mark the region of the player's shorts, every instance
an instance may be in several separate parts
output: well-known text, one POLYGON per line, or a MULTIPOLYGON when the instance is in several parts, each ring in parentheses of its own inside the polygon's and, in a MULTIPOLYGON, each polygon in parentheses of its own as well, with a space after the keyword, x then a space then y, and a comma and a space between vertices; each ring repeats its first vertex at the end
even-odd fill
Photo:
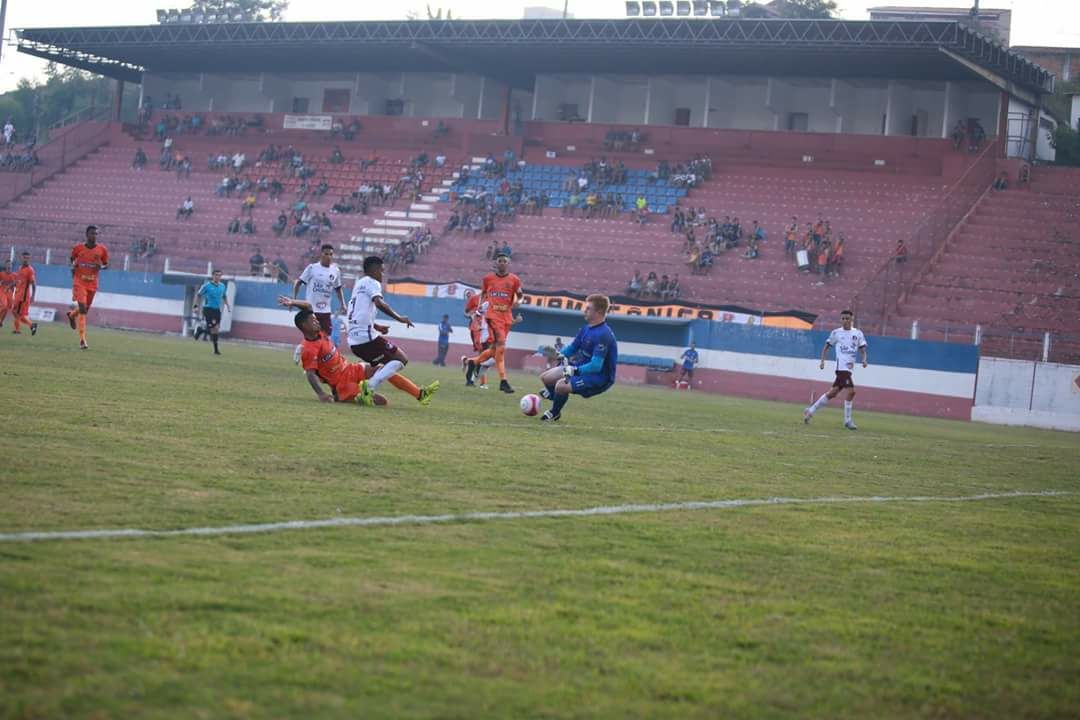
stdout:
POLYGON ((365 362, 373 366, 379 366, 385 364, 391 360, 397 351, 397 346, 385 339, 385 337, 381 336, 366 343, 350 346, 353 354, 365 362))
POLYGON ((332 333, 333 329, 332 313, 314 313, 314 314, 318 321, 323 332, 328 336, 332 333))
POLYGON ((336 385, 332 386, 333 395, 338 402, 350 402, 356 399, 360 393, 360 385, 367 377, 367 369, 363 364, 351 363, 339 374, 336 385))
POLYGON ((0 310, 6 310, 12 306, 13 302, 13 298, 11 294, 0 289, 0 310))
POLYGON ((594 396, 602 393, 609 389, 614 383, 609 381, 606 375, 598 373, 591 373, 587 374, 570 376, 569 380, 573 394, 586 398, 594 396))
POLYGON ((497 344, 505 344, 511 328, 511 321, 497 318, 488 318, 487 320, 491 341, 497 344))
POLYGON ((683 364, 681 367, 682 371, 687 374, 692 375, 694 371, 694 365, 689 365, 683 364))
POLYGON ((221 311, 217 308, 211 308, 203 307, 203 316, 206 322, 208 328, 215 328, 219 326, 221 321, 221 311))
POLYGON ((491 346, 490 335, 487 341, 482 339, 483 334, 481 329, 475 329, 470 331, 474 351, 479 353, 491 346))
POLYGON ((841 371, 839 370, 835 372, 836 377, 832 386, 838 389, 850 388, 855 389, 851 371, 841 371))
POLYGON ((23 298, 12 301, 11 306, 11 311, 14 317, 21 318, 28 316, 31 304, 25 296, 23 298))
POLYGON ((96 292, 96 287, 92 288, 77 282, 73 284, 72 293, 72 298, 74 302, 84 306, 89 310, 92 305, 96 292))

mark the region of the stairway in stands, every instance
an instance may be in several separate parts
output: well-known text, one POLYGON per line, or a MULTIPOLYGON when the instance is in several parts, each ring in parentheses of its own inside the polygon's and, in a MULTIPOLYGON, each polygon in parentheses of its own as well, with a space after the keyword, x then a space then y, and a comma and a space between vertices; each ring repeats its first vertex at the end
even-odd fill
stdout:
POLYGON ((918 319, 921 339, 973 340, 975 324, 983 326, 983 353, 1033 359, 1041 357, 1043 331, 1065 335, 1059 342, 1075 345, 1075 349, 1054 354, 1060 361, 1080 362, 1080 270, 1080 171, 1038 167, 1034 172, 1030 188, 987 193, 954 235, 943 253, 919 281, 900 308, 898 319, 905 328, 918 319))

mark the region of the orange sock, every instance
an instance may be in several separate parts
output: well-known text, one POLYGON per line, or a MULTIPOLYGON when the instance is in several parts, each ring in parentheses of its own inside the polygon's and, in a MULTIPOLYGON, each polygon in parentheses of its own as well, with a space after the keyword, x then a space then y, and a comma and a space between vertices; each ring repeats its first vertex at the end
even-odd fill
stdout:
POLYGON ((495 350, 490 347, 481 352, 479 355, 471 359, 474 363, 479 364, 491 358, 495 355, 495 350))
POLYGON ((23 319, 16 313, 14 317, 14 332, 20 332, 20 323, 23 319))
POLYGON ((400 374, 395 374, 388 379, 388 382, 396 388, 405 392, 411 395, 415 398, 419 399, 420 395, 420 390, 418 386, 409 379, 400 374))
POLYGON ((86 342, 86 315, 79 313, 77 320, 77 325, 79 336, 81 341, 86 342))
POLYGON ((506 380, 507 376, 505 366, 505 346, 500 345, 495 349, 496 368, 501 380, 506 380))
POLYGON ((8 308, 3 308, 5 309, 0 310, 0 325, 2 325, 8 313, 8 308))

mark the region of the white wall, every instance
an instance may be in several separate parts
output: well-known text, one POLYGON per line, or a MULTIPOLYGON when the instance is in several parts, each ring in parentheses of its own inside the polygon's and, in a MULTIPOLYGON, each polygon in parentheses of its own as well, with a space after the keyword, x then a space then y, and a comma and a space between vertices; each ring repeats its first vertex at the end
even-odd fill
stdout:
POLYGON ((577 104, 579 116, 585 117, 588 109, 591 86, 591 77, 587 75, 556 75, 537 76, 536 84, 537 92, 535 106, 535 119, 547 121, 557 121, 559 117, 559 106, 566 103, 577 104))
POLYGON ((670 125, 674 124, 675 92, 675 86, 668 77, 651 77, 649 83, 649 96, 647 124, 670 125))
POLYGON ((967 116, 967 94, 965 89, 961 84, 948 81, 945 85, 945 114, 942 127, 941 138, 947 138, 951 136, 952 130, 958 121, 964 120, 967 116))
POLYGON ((913 94, 912 87, 903 81, 893 80, 888 82, 887 99, 887 118, 886 135, 911 136, 911 119, 914 111, 913 94))
MULTIPOLYGON (((792 97, 789 103, 789 112, 798 112, 808 114, 808 132, 835 133, 835 115, 830 107, 830 88, 829 83, 810 86, 796 86, 792 88, 792 97)), ((780 129, 787 129, 787 117, 780 119, 780 129)))
POLYGON ((871 87, 855 86, 854 91, 854 111, 852 127, 844 131, 854 133, 878 135, 882 135, 882 118, 886 111, 888 91, 883 82, 880 87, 871 87))
POLYGON ((616 123, 619 107, 619 92, 617 84, 609 79, 598 75, 592 77, 593 87, 593 94, 591 108, 591 116, 587 116, 590 121, 596 123, 616 123))
POLYGON ((919 137, 939 137, 944 117, 945 91, 944 82, 934 87, 917 87, 913 92, 912 97, 915 113, 920 115, 919 137))
POLYGON ((706 81, 710 83, 708 91, 709 102, 707 112, 706 127, 717 128, 734 128, 735 102, 735 86, 731 78, 721 77, 710 77, 706 81))
POLYGON ((673 82, 674 92, 674 104, 669 113, 670 119, 668 124, 675 124, 675 108, 690 108, 690 127, 702 127, 704 122, 706 88, 705 83, 705 78, 691 76, 684 78, 675 78, 673 82))
POLYGON ((1075 130, 1080 130, 1080 94, 1072 95, 1071 102, 1071 112, 1070 119, 1071 127, 1075 130))
POLYGON ((1080 393, 1075 382, 1080 376, 1080 366, 990 358, 980 358, 972 420, 1008 425, 1023 425, 1063 430, 1080 431, 1080 393))
MULTIPOLYGON (((759 130, 767 130, 772 128, 773 122, 773 115, 766 106, 766 96, 767 84, 765 80, 737 82, 732 86, 734 91, 733 104, 733 110, 730 127, 736 129, 759 130)), ((717 99, 714 93, 712 105, 716 106, 717 99)))
POLYGON ((995 89, 987 89, 983 86, 972 85, 967 88, 968 92, 968 108, 967 117, 978 118, 988 137, 993 137, 998 134, 997 117, 1000 92, 995 89))
POLYGON ((169 73, 156 75, 147 72, 143 78, 143 94, 151 96, 156 108, 160 108, 168 94, 179 94, 184 112, 188 112, 209 111, 210 97, 204 91, 200 74, 194 73, 169 73))

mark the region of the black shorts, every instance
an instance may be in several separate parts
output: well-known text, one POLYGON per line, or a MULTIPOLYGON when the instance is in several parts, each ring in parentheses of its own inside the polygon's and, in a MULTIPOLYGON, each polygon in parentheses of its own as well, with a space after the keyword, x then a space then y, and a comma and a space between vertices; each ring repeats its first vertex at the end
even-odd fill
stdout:
POLYGON ((209 308, 203 307, 203 316, 206 322, 208 328, 215 328, 219 326, 221 319, 221 311, 217 308, 209 308))
POLYGON ((397 347, 381 336, 366 343, 350 346, 353 354, 368 364, 374 366, 378 366, 383 365, 390 361, 397 352, 397 347))
POLYGON ((317 319, 323 332, 329 336, 332 332, 333 328, 332 319, 332 313, 313 313, 317 319))
POLYGON ((836 377, 832 386, 838 389, 843 389, 848 388, 855 389, 851 371, 841 371, 839 370, 835 372, 836 377))

